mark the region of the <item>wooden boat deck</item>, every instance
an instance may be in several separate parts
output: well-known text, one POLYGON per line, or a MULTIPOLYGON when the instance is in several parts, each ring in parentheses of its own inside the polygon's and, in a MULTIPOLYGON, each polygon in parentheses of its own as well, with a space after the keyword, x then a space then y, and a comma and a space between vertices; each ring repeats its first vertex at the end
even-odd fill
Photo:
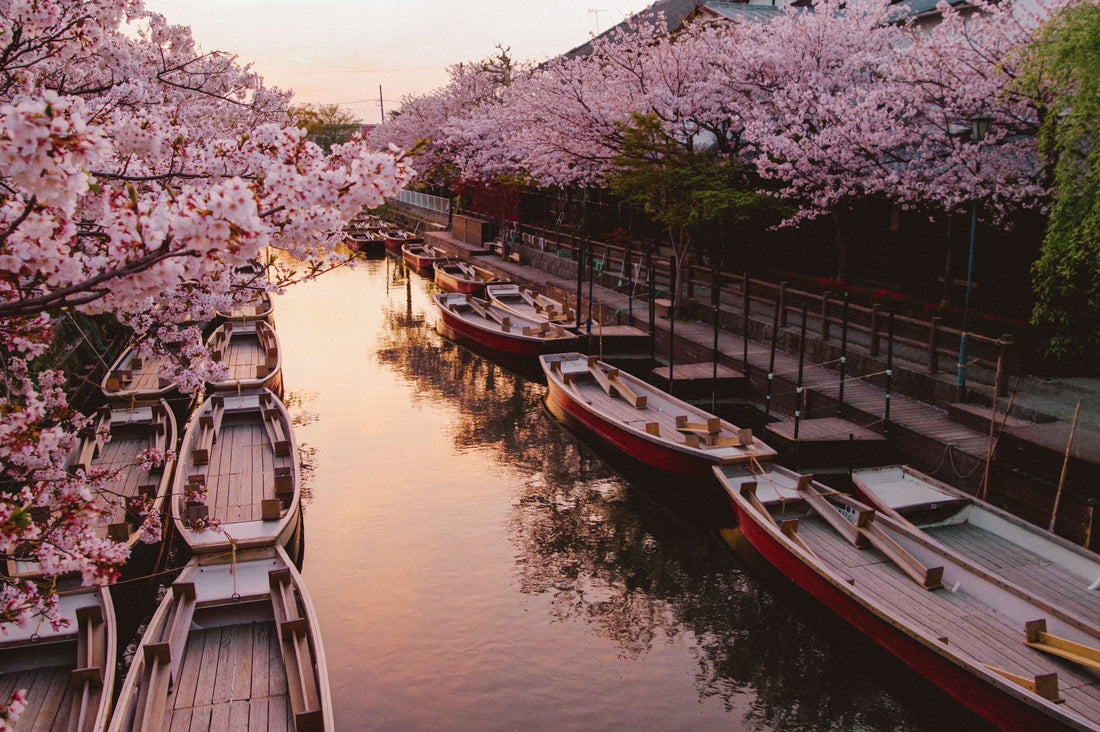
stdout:
POLYGON ((107 424, 110 429, 110 440, 105 442, 93 434, 83 438, 75 460, 76 465, 114 472, 114 479, 107 483, 106 490, 110 492, 101 502, 104 511, 93 524, 98 536, 109 536, 119 541, 126 541, 131 538, 131 531, 141 521, 127 510, 126 501, 141 496, 152 498, 159 495, 158 502, 162 501, 166 482, 174 464, 171 460, 158 467, 143 467, 141 457, 144 451, 152 449, 164 451, 175 447, 175 424, 168 406, 162 402, 151 406, 125 410, 117 409, 104 411, 96 422, 100 425, 107 424))
POLYGON ((75 665, 67 664, 28 669, 23 671, 16 671, 0 675, 0 697, 7 700, 14 691, 21 689, 29 690, 26 709, 20 719, 17 729, 38 730, 68 730, 74 692, 72 688, 71 675, 75 665))
POLYGON ((857 548, 817 516, 801 516, 796 535, 826 565, 855 588, 873 596, 881 613, 903 627, 910 627, 927 637, 936 639, 973 660, 975 664, 991 666, 1029 679, 1044 674, 1057 673, 1059 691, 1067 708, 1087 719, 1100 721, 1100 678, 1096 673, 1033 649, 1024 644, 1025 630, 969 593, 965 584, 956 588, 924 589, 881 553, 873 548, 857 548))
POLYGON ((954 524, 923 529, 925 533, 948 548, 963 555, 1010 581, 1026 589, 1049 598, 1100 629, 1100 592, 1087 589, 1091 580, 1084 580, 1029 550, 981 528, 968 524, 954 524))
POLYGON ((143 399, 157 398, 170 388, 170 383, 160 375, 166 364, 166 356, 145 358, 132 347, 124 353, 103 378, 102 390, 108 397, 143 399))
POLYGON ((233 523, 262 520, 262 500, 275 497, 274 489, 276 467, 290 467, 291 456, 276 456, 259 412, 229 414, 224 415, 218 438, 210 452, 210 461, 205 472, 210 514, 226 523, 233 523))
POLYGON ((56 631, 46 623, 39 625, 32 622, 22 626, 9 626, 3 636, 3 646, 0 651, 0 698, 7 700, 14 691, 26 690, 26 707, 15 729, 23 730, 68 730, 72 732, 101 732, 109 717, 111 701, 115 688, 117 629, 109 591, 105 588, 73 588, 79 581, 79 575, 59 578, 59 612, 71 625, 56 631))
POLYGON ((272 329, 257 321, 255 326, 230 324, 222 327, 211 337, 211 348, 214 359, 226 365, 228 372, 225 380, 217 382, 216 386, 223 388, 241 383, 250 384, 264 380, 280 366, 277 339, 272 329))
POLYGON ((231 562, 192 560, 182 571, 147 626, 116 705, 110 728, 114 732, 142 729, 189 730, 319 730, 332 728, 331 695, 328 686, 326 664, 314 610, 299 576, 282 550, 270 548, 244 551, 231 562))
POLYGON ((230 729, 237 730, 294 730, 287 679, 276 626, 272 621, 191 631, 188 638, 178 683, 169 694, 163 728, 175 731, 230 729))

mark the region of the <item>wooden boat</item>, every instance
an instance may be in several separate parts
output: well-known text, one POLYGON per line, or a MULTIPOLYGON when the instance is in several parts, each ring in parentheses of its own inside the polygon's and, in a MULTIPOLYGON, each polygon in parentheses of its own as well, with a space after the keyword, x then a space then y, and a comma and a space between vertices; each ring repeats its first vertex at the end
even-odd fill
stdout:
POLYGON ((983 570, 963 557, 948 552, 917 529, 814 482, 810 476, 799 476, 794 488, 799 500, 775 500, 766 505, 757 495, 759 484, 754 476, 730 476, 723 467, 714 471, 732 500, 744 537, 769 561, 796 584, 968 708, 1005 730, 1067 729, 1096 730, 1100 722, 1100 631, 1046 597, 1036 596, 983 570))
POLYGON ((750 429, 741 429, 699 408, 682 401, 631 375, 589 356, 578 353, 540 355, 540 363, 548 381, 547 406, 560 418, 574 420, 637 461, 670 473, 696 478, 710 478, 715 465, 771 459, 776 452, 753 436, 750 429))
POLYGON ((476 294, 482 291, 485 285, 498 279, 496 275, 487 269, 455 258, 439 258, 433 263, 434 281, 442 289, 449 292, 455 292, 467 294, 476 294))
POLYGON ((385 240, 380 231, 372 230, 345 231, 345 242, 350 249, 357 252, 362 252, 365 254, 377 254, 384 253, 385 249, 385 240))
POLYGON ((222 380, 207 382, 212 390, 230 390, 266 388, 280 394, 282 387, 281 358, 278 338, 273 327, 264 320, 243 322, 227 322, 218 327, 206 341, 213 360, 225 364, 228 369, 228 375, 222 380))
POLYGON ((165 369, 168 356, 156 355, 149 357, 143 356, 135 343, 125 350, 108 370, 101 381, 101 391, 112 401, 144 402, 155 401, 168 396, 176 390, 175 384, 161 375, 165 369))
POLYGON ((8 624, 0 638, 0 685, 6 699, 13 690, 26 690, 26 707, 14 728, 32 730, 70 730, 74 732, 98 732, 106 728, 110 716, 115 687, 118 636, 113 605, 108 586, 80 587, 78 575, 58 579, 59 614, 70 622, 67 627, 55 630, 48 622, 30 622, 20 626, 8 624))
POLYGON ((150 501, 149 510, 161 514, 176 460, 170 457, 159 467, 143 467, 143 453, 152 450, 171 456, 178 436, 175 416, 164 399, 153 403, 104 407, 97 413, 94 424, 83 432, 80 440, 70 459, 70 470, 82 469, 113 472, 115 478, 106 485, 111 494, 100 496, 103 512, 93 529, 97 535, 108 537, 132 547, 142 538, 142 512, 145 502, 150 501))
POLYGON ((895 466, 854 470, 852 476, 854 488, 862 500, 878 510, 912 522, 947 549, 970 557, 990 571, 1033 592, 1055 594, 1059 601, 1100 628, 1100 556, 907 466, 895 466))
POLYGON ((379 231, 389 225, 377 215, 369 214, 359 214, 349 221, 345 228, 346 231, 353 232, 379 231))
POLYGON ((423 242, 423 238, 405 230, 392 228, 386 229, 381 232, 384 239, 384 245, 386 250, 398 256, 402 256, 402 247, 406 244, 410 244, 423 242))
POLYGON ((285 406, 270 390, 253 389, 240 392, 215 393, 207 398, 194 415, 182 439, 173 484, 172 514, 178 532, 194 552, 228 551, 232 542, 241 548, 274 544, 285 545, 297 529, 300 516, 300 485, 299 464, 293 428, 285 406))
POLYGON ((270 293, 265 290, 258 290, 250 289, 247 294, 238 295, 240 302, 227 311, 218 310, 216 314, 226 320, 236 322, 248 322, 260 320, 271 321, 274 304, 270 293))
POLYGON ((558 301, 513 283, 492 283, 485 286, 486 297, 493 303, 502 309, 519 316, 534 320, 543 320, 560 323, 573 322, 576 316, 574 311, 558 301))
POLYGON ((430 269, 436 260, 442 256, 442 252, 428 244, 422 243, 404 243, 401 249, 402 259, 405 265, 419 272, 430 269))
POLYGON ((442 293, 432 296, 440 315, 436 329, 452 340, 469 342, 477 346, 507 354, 532 356, 557 350, 575 348, 579 340, 578 334, 546 321, 531 320, 504 311, 484 300, 461 293, 442 293))
POLYGON ((325 657, 315 611, 300 575, 280 547, 242 553, 236 560, 198 557, 191 560, 175 580, 150 621, 122 687, 109 729, 113 732, 157 729, 334 730, 332 707, 325 657))

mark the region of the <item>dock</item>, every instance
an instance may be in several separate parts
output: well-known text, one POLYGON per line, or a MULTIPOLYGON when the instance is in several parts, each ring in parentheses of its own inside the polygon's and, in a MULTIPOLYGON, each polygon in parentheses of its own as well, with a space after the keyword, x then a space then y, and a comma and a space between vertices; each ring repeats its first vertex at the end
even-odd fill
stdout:
MULTIPOLYGON (((655 316, 653 333, 649 333, 649 304, 643 299, 587 281, 583 285, 583 306, 616 324, 637 328, 658 362, 644 365, 647 372, 667 366, 671 330, 675 340, 672 391, 697 388, 691 375, 697 364, 719 364, 743 375, 743 386, 723 381, 721 399, 735 397, 763 409, 769 422, 790 422, 800 411, 799 462, 808 465, 815 451, 845 450, 838 443, 860 442, 843 455, 853 463, 904 462, 962 490, 985 499, 1037 525, 1046 527, 1055 514, 1055 532, 1085 546, 1100 546, 1092 531, 1095 485, 1100 484, 1100 397, 1095 384, 1081 386, 1080 398, 1092 401, 1092 421, 1070 430, 1076 384, 1050 385, 1039 379, 1017 379, 1014 386, 1014 412, 1027 416, 1010 421, 1004 417, 1005 399, 1001 398, 998 411, 976 403, 959 410, 933 396, 952 390, 954 373, 935 373, 897 356, 891 366, 891 385, 886 387, 886 354, 850 344, 845 379, 841 380, 837 367, 841 355, 838 334, 808 333, 805 349, 813 353, 800 369, 797 330, 792 323, 772 332, 771 316, 750 310, 750 335, 769 341, 746 339, 738 332, 689 318, 693 308, 683 307, 675 322, 655 316), (816 440, 817 427, 836 428, 840 439, 816 440), (803 430, 805 423, 824 418, 841 420, 846 424, 826 422, 803 430), (1065 491, 1057 489, 1065 466, 1065 491), (1071 431, 1073 448, 1066 458, 1071 431), (773 355, 770 341, 780 343, 773 355)), ((511 242, 504 249, 521 257, 478 256, 479 263, 516 282, 572 303, 576 298, 576 261, 511 242)), ((432 242, 461 253, 467 245, 446 232, 431 232, 432 242)), ((973 395, 989 404, 992 390, 974 383, 973 395)), ((781 442, 794 426, 772 428, 770 438, 781 442)), ((740 321, 741 313, 730 313, 727 320, 740 321)), ((661 371, 649 374, 659 384, 661 371)))

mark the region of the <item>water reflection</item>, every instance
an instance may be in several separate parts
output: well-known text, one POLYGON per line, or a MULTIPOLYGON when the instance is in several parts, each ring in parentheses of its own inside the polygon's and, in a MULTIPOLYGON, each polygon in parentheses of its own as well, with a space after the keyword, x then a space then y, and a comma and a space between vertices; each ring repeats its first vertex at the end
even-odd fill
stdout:
MULTIPOLYGON (((542 406, 544 387, 438 336, 430 327, 435 316, 424 316, 429 283, 387 267, 387 296, 376 351, 379 360, 413 387, 415 400, 445 403, 459 414, 450 432, 458 452, 475 451, 515 474, 506 522, 519 592, 548 600, 548 613, 555 623, 582 623, 592 635, 613 642, 620 660, 642 662, 670 647, 685 647, 693 659, 694 681, 700 700, 720 701, 731 725, 787 730, 940 729, 959 722, 960 712, 846 627, 779 584, 765 586, 737 560, 716 534, 645 486, 627 480, 549 416, 542 406)), ((640 695, 627 703, 647 704, 640 695)))

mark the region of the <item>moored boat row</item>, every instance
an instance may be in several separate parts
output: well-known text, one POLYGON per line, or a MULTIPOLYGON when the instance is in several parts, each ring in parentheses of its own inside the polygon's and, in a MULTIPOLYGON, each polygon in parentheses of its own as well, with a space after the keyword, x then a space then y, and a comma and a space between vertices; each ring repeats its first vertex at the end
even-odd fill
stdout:
MULTIPOLYGON (((0 684, 9 689, 25 689, 27 729, 118 730, 186 728, 333 729, 332 707, 321 637, 306 587, 283 547, 300 531, 300 472, 293 425, 271 378, 280 374, 278 335, 257 305, 236 317, 227 312, 207 343, 226 365, 229 379, 207 383, 208 395, 193 411, 180 441, 173 409, 162 397, 173 388, 162 376, 166 364, 130 348, 122 354, 100 384, 110 403, 99 411, 70 457, 70 470, 108 477, 97 499, 104 505, 96 534, 135 546, 147 516, 172 515, 171 525, 192 551, 192 559, 171 587, 146 630, 115 705, 118 638, 109 588, 80 587, 80 576, 58 576, 59 614, 70 625, 55 630, 46 622, 10 627, 0 643, 0 684)), ((9 576, 39 577, 42 571, 31 561, 11 561, 6 569, 9 576)))

